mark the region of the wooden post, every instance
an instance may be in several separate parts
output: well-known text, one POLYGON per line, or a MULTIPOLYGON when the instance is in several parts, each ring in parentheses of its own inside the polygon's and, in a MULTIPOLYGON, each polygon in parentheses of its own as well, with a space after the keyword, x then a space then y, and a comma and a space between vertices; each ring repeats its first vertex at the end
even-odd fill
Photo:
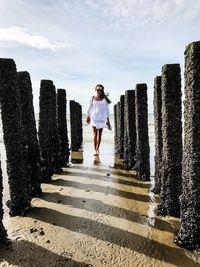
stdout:
POLYGON ((124 107, 124 165, 125 169, 130 169, 134 167, 135 163, 135 159, 136 141, 136 137, 135 118, 135 91, 133 90, 128 90, 125 92, 124 107))
POLYGON ((0 244, 4 244, 6 242, 7 238, 7 233, 4 226, 2 220, 3 222, 3 205, 2 201, 3 191, 3 180, 1 166, 1 160, 0 163, 0 244))
POLYGON ((52 99, 51 101, 53 82, 50 80, 41 80, 40 89, 40 96, 39 103, 40 107, 39 116, 39 124, 38 131, 39 141, 41 156, 41 167, 42 181, 45 182, 50 181, 52 176, 54 172, 53 159, 53 151, 51 133, 51 118, 52 114, 51 110, 52 104, 52 99))
POLYGON ((77 136, 77 120, 76 116, 77 118, 76 106, 76 102, 74 100, 70 100, 70 122, 71 138, 71 151, 78 151, 77 136))
POLYGON ((83 137, 82 136, 82 110, 81 105, 73 100, 70 100, 70 119, 71 137, 71 162, 74 163, 82 163, 83 161, 83 153, 80 149, 82 144, 83 137))
POLYGON ((4 142, 6 150, 7 164, 7 171, 9 183, 10 193, 10 199, 7 203, 9 208, 9 214, 12 216, 23 215, 30 206, 32 196, 31 195, 31 190, 30 167, 29 162, 27 145, 25 137, 25 134, 22 123, 19 88, 18 85, 18 78, 15 63, 13 59, 0 59, 0 93, 1 113, 3 128, 3 132, 4 142))
POLYGON ((185 53, 185 90, 184 113, 184 142, 183 165, 182 177, 183 181, 183 189, 181 197, 181 226, 176 241, 179 245, 189 249, 200 249, 200 176, 200 140, 199 136, 200 130, 200 63, 200 41, 189 44, 186 48, 185 53))
POLYGON ((146 181, 150 181, 150 150, 149 146, 148 125, 148 114, 147 93, 147 85, 145 84, 137 84, 136 87, 135 94, 135 98, 136 126, 136 132, 137 136, 136 149, 136 162, 135 167, 134 167, 137 172, 137 178, 140 180, 146 181))
POLYGON ((120 110, 119 127, 120 128, 119 135, 119 142, 120 140, 119 149, 119 155, 120 159, 123 159, 124 155, 124 95, 121 95, 120 98, 120 110))
POLYGON ((114 110, 114 142, 115 152, 116 154, 117 146, 117 132, 118 134, 117 129, 117 104, 115 104, 114 107, 113 112, 114 110))
POLYGON ((157 213, 159 215, 165 216, 168 215, 179 217, 180 215, 180 202, 179 198, 182 190, 182 126, 181 117, 182 119, 181 105, 181 83, 180 64, 167 64, 162 67, 162 79, 161 83, 162 97, 162 138, 163 142, 162 157, 162 172, 161 183, 160 202, 158 206, 157 213))
POLYGON ((50 108, 52 115, 50 116, 51 120, 50 131, 51 141, 51 145, 53 149, 53 165, 54 173, 61 173, 62 171, 60 163, 61 156, 60 149, 60 144, 58 132, 58 123, 57 114, 56 95, 56 89, 54 85, 52 86, 51 95, 51 110, 50 108))
POLYGON ((64 89, 58 89, 57 92, 57 103, 58 123, 58 132, 60 140, 60 160, 61 166, 66 167, 67 163, 69 163, 69 154, 70 156, 69 147, 68 131, 67 126, 67 110, 66 112, 67 107, 66 90, 64 89))
POLYGON ((162 166, 162 142, 163 144, 162 137, 162 113, 161 84, 161 76, 157 76, 154 80, 154 117, 155 137, 155 185, 153 191, 156 195, 160 193, 161 184, 162 166))
POLYGON ((30 168, 31 188, 32 196, 39 196, 41 193, 41 184, 40 161, 40 154, 38 141, 37 134, 36 124, 34 111, 33 100, 32 88, 31 79, 29 73, 25 71, 22 71, 17 73, 18 75, 18 79, 20 95, 21 110, 22 118, 22 122, 24 129, 26 141, 28 148, 28 155, 30 164, 30 168))

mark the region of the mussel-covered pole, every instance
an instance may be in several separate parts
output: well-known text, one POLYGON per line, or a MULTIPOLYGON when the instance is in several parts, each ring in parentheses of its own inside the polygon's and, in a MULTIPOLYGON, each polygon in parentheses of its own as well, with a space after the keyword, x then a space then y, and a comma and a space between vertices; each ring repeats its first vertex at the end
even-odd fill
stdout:
POLYGON ((183 191, 181 197, 181 227, 176 240, 179 245, 189 249, 200 249, 200 176, 200 140, 199 136, 200 130, 200 63, 200 41, 189 44, 186 48, 185 53, 185 90, 184 113, 184 142, 183 165, 182 177, 183 181, 183 191))
POLYGON ((163 142, 162 155, 162 172, 161 183, 160 202, 157 210, 157 214, 163 216, 169 215, 177 217, 181 216, 180 215, 180 202, 179 200, 182 189, 182 124, 181 120, 182 116, 181 107, 181 73, 179 64, 167 64, 162 67, 162 79, 161 83, 162 99, 162 138, 163 142))
POLYGON ((22 124, 23 124, 26 141, 28 148, 28 153, 30 165, 30 170, 31 186, 32 196, 39 196, 41 192, 41 185, 40 162, 40 154, 38 141, 37 137, 37 133, 35 117, 33 103, 33 99, 31 79, 29 73, 25 71, 22 71, 17 73, 18 75, 18 79, 20 95, 21 110, 22 118, 22 124))
POLYGON ((121 95, 120 98, 120 109, 119 126, 120 129, 119 134, 119 142, 120 140, 119 147, 119 155, 120 159, 123 159, 124 155, 124 95, 121 95))
POLYGON ((9 207, 9 212, 11 216, 23 215, 30 206, 31 198, 31 190, 30 167, 29 162, 28 151, 22 121, 19 90, 18 83, 18 78, 15 63, 13 59, 0 59, 0 93, 1 113, 3 129, 3 135, 6 152, 7 164, 7 171, 9 184, 10 194, 10 199, 7 203, 9 207))
POLYGON ((79 147, 78 147, 77 130, 77 117, 76 106, 76 102, 74 100, 70 100, 70 122, 71 138, 71 151, 78 151, 79 147))
POLYGON ((153 191, 156 195, 160 193, 161 184, 162 166, 162 108, 161 89, 161 76, 156 76, 154 80, 154 102, 153 100, 154 106, 154 117, 155 137, 155 183, 153 191))
POLYGON ((113 108, 114 116, 114 142, 115 152, 117 149, 117 104, 115 104, 113 108))
POLYGON ((2 200, 3 196, 3 180, 1 166, 1 160, 0 163, 0 244, 2 244, 6 242, 7 237, 7 233, 4 226, 2 221, 3 219, 3 204, 2 200))
POLYGON ((82 119, 82 106, 78 103, 76 103, 76 110, 77 116, 76 114, 77 120, 77 132, 78 144, 78 148, 80 149, 82 145, 83 139, 83 134, 82 119))
POLYGON ((150 150, 149 146, 148 125, 148 113, 147 92, 147 85, 145 84, 138 84, 136 85, 135 94, 135 105, 136 127, 136 134, 137 138, 136 145, 136 163, 134 167, 134 168, 137 172, 137 177, 139 180, 148 181, 150 180, 150 150))
POLYGON ((69 161, 69 154, 70 156, 69 147, 68 131, 67 126, 67 110, 66 112, 67 107, 66 90, 64 89, 57 89, 57 104, 58 124, 58 131, 60 142, 60 163, 62 167, 65 167, 69 161))
POLYGON ((115 152, 118 156, 120 152, 120 103, 119 101, 116 105, 116 126, 115 130, 116 134, 115 145, 115 152))
POLYGON ((126 92, 125 90, 124 107, 124 165, 125 169, 131 169, 135 164, 135 159, 136 141, 136 137, 135 118, 135 91, 133 90, 127 90, 126 92))
POLYGON ((52 101, 51 96, 52 98, 53 82, 50 80, 41 80, 40 88, 39 109, 40 107, 39 114, 39 123, 38 130, 39 142, 41 157, 41 168, 42 180, 43 182, 50 181, 52 176, 54 172, 53 159, 53 151, 51 134, 52 130, 51 127, 52 105, 52 101))
POLYGON ((58 124, 57 113, 56 94, 56 89, 54 85, 53 84, 51 91, 51 107, 50 111, 52 115, 51 114, 50 121, 51 123, 50 128, 51 144, 53 151, 53 160, 52 165, 53 163, 53 169, 54 173, 58 173, 62 172, 60 161, 61 154, 60 153, 60 142, 58 132, 58 124))
POLYGON ((82 111, 82 107, 80 104, 80 129, 81 127, 80 132, 80 148, 82 146, 83 142, 83 124, 82 111))

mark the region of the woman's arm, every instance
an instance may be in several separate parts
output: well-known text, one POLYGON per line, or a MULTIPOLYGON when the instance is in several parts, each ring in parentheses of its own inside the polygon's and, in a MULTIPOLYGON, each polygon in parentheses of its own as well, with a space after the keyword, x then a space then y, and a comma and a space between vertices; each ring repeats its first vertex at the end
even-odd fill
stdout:
POLYGON ((110 114, 109 105, 106 101, 106 107, 107 115, 107 119, 106 123, 109 130, 113 130, 112 129, 109 118, 110 114))
POLYGON ((90 123, 90 119, 93 105, 93 96, 90 101, 86 112, 87 118, 86 120, 88 124, 90 123))
POLYGON ((109 102, 108 104, 106 100, 106 106, 107 118, 109 118, 110 114, 109 106, 109 102))

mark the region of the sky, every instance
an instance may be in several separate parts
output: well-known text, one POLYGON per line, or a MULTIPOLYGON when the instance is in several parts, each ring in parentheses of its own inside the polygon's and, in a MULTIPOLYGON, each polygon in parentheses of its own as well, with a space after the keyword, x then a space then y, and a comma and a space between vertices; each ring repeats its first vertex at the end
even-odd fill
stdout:
POLYGON ((184 69, 184 51, 187 44, 200 40, 200 0, 194 0, 63 0, 0 0, 0 58, 14 58, 18 71, 29 71, 32 81, 35 113, 39 113, 39 95, 41 79, 48 79, 53 81, 56 87, 66 89, 67 99, 79 102, 85 111, 91 96, 95 94, 95 84, 102 83, 112 102, 110 109, 112 114, 113 105, 119 101, 120 97, 126 90, 135 89, 135 84, 146 83, 148 87, 148 103, 149 113, 153 113, 153 83, 155 76, 161 75, 161 69, 164 64, 180 63, 182 71, 182 85, 184 81, 183 75, 184 69))

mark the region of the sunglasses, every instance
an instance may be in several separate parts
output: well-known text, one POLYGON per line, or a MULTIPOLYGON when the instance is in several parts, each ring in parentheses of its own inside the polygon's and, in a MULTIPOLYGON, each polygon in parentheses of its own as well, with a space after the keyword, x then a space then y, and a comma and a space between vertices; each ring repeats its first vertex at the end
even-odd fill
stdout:
POLYGON ((101 89, 97 89, 97 92, 103 92, 103 90, 101 89))

